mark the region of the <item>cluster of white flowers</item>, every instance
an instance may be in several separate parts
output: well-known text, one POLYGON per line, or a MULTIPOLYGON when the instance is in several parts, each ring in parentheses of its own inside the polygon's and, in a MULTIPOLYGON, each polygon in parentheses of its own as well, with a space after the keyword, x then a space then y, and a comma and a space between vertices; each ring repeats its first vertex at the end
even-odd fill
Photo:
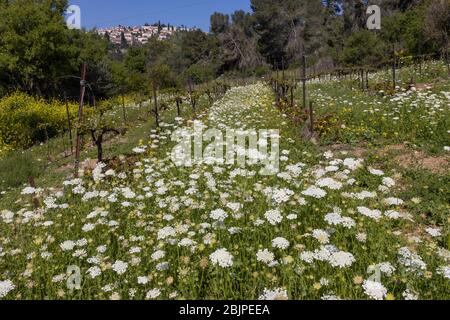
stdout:
POLYGON ((319 199, 323 198, 327 195, 326 191, 320 188, 313 186, 311 186, 306 190, 302 192, 303 195, 308 196, 319 199))
POLYGON ((281 288, 277 288, 272 290, 264 289, 264 290, 262 294, 259 298, 259 300, 264 300, 268 301, 275 300, 287 300, 289 299, 288 294, 286 290, 281 288))
POLYGON ((138 147, 135 147, 132 151, 137 154, 142 154, 146 152, 146 147, 142 146, 138 147))
POLYGON ((157 239, 159 240, 163 240, 168 238, 173 237, 176 235, 176 230, 172 227, 168 226, 163 228, 158 231, 157 239))
POLYGON ((398 259, 399 263, 405 267, 409 271, 420 273, 423 271, 425 271, 427 267, 425 263, 419 255, 410 251, 407 247, 403 247, 398 250, 398 259))
POLYGON ((91 278, 95 278, 101 275, 101 269, 97 266, 92 266, 94 267, 90 267, 87 271, 87 272, 90 276, 91 278))
POLYGON ((426 228, 425 231, 430 235, 433 237, 440 237, 442 235, 441 230, 440 228, 426 228))
POLYGON ((9 292, 15 289, 15 285, 13 284, 11 280, 3 280, 5 281, 0 281, 0 298, 2 298, 6 296, 9 292))
POLYGON ((14 214, 15 216, 14 212, 8 210, 5 210, 1 211, 0 215, 4 223, 9 224, 13 222, 14 214))
POLYGON ((146 299, 154 299, 158 298, 161 294, 161 290, 156 288, 149 290, 146 295, 146 299))
POLYGON ((343 268, 350 267, 356 260, 352 254, 347 252, 341 251, 337 251, 339 252, 333 252, 330 257, 329 259, 329 263, 334 267, 343 268))
POLYGON ((347 252, 341 251, 332 245, 326 245, 312 252, 310 251, 305 251, 300 254, 300 259, 307 263, 313 263, 314 260, 327 262, 334 267, 345 268, 350 267, 356 260, 352 254, 347 252))
POLYGON ((321 298, 321 300, 326 301, 337 301, 342 300, 341 298, 333 294, 331 295, 323 295, 321 298))
POLYGON ((340 182, 332 178, 322 178, 324 179, 320 179, 317 181, 317 185, 320 187, 326 187, 332 190, 340 190, 343 186, 344 185, 340 182))
POLYGON ((388 177, 384 177, 382 181, 383 185, 389 188, 395 186, 396 183, 395 182, 392 178, 388 177))
POLYGON ((445 277, 445 278, 450 279, 450 266, 444 266, 437 269, 438 274, 440 274, 445 277))
POLYGON ((382 212, 379 210, 373 210, 366 207, 358 207, 357 209, 359 213, 367 217, 371 218, 375 220, 378 220, 382 218, 382 212))
POLYGON ((152 260, 155 261, 163 259, 165 256, 165 252, 161 250, 158 250, 154 252, 151 256, 152 260))
POLYGON ((32 195, 37 194, 43 191, 41 190, 43 189, 31 187, 27 187, 23 189, 21 193, 23 195, 32 195))
POLYGON ((375 198, 377 197, 377 193, 376 192, 362 191, 361 192, 354 193, 356 192, 346 193, 347 192, 342 193, 342 196, 348 198, 354 199, 363 200, 370 198, 375 198))
POLYGON ((217 265, 223 268, 227 268, 233 266, 233 256, 229 253, 227 249, 222 248, 217 250, 213 253, 210 255, 210 259, 213 264, 213 265, 217 265))
POLYGON ((329 233, 324 230, 318 229, 314 229, 316 230, 313 230, 312 236, 322 244, 328 244, 330 241, 330 237, 329 233))
POLYGON ((381 283, 369 280, 365 280, 362 286, 366 294, 370 297, 375 300, 383 300, 387 294, 387 290, 381 283))
POLYGON ((373 175, 380 176, 384 176, 384 172, 381 170, 375 169, 370 167, 369 170, 369 172, 373 175))
POLYGON ((395 220, 400 218, 401 216, 401 214, 397 211, 393 210, 389 210, 385 212, 384 215, 389 218, 395 220))
POLYGON ((105 176, 105 174, 103 174, 103 170, 106 166, 106 164, 101 162, 99 162, 96 166, 92 172, 92 174, 93 180, 97 183, 101 181, 105 176))
POLYGON ((125 273, 127 271, 128 267, 128 263, 124 262, 120 260, 117 260, 112 266, 112 270, 116 272, 116 273, 120 275, 125 273))
POLYGON ((272 193, 272 200, 278 205, 286 202, 289 201, 290 197, 294 195, 294 193, 293 191, 286 188, 284 189, 274 189, 272 193))
POLYGON ((342 210, 338 208, 334 208, 333 212, 326 215, 324 219, 329 224, 333 226, 336 226, 341 225, 348 229, 353 228, 356 224, 356 223, 352 218, 348 217, 344 217, 341 215, 342 211, 342 210))
POLYGON ((280 211, 276 209, 274 210, 270 210, 265 213, 265 217, 270 224, 272 225, 276 225, 281 223, 283 219, 283 217, 280 212, 280 211))
POLYGON ((239 203, 227 203, 227 208, 228 208, 234 212, 238 212, 242 207, 243 206, 239 203))
POLYGON ((224 210, 220 209, 216 209, 216 210, 211 211, 210 216, 211 219, 219 221, 224 221, 228 216, 228 215, 224 210))
POLYGON ((343 161, 344 166, 351 170, 355 170, 361 167, 363 162, 363 159, 357 159, 357 160, 353 158, 348 158, 343 161))
POLYGON ((270 266, 273 265, 275 259, 275 255, 267 249, 263 249, 265 250, 259 250, 256 255, 257 257, 257 261, 264 263, 270 266))
POLYGON ((275 248, 282 249, 286 249, 288 248, 290 244, 288 240, 282 237, 278 237, 272 240, 272 246, 275 248))
POLYGON ((69 251, 73 250, 73 249, 76 245, 76 243, 74 241, 68 240, 60 244, 60 248, 64 251, 69 251))
POLYGON ((401 199, 393 197, 389 197, 389 198, 384 199, 384 203, 387 205, 394 206, 400 206, 404 204, 404 201, 401 199))
POLYGON ((417 294, 418 293, 416 293, 409 289, 406 289, 402 294, 403 298, 406 300, 418 300, 419 298, 417 294))

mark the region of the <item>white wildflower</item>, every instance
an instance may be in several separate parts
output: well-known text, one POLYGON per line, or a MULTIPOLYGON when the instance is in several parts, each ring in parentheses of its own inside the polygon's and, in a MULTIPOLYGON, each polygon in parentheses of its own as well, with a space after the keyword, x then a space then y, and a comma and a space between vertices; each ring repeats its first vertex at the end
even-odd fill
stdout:
POLYGON ((288 300, 288 294, 286 290, 281 288, 277 288, 272 290, 264 289, 264 290, 262 294, 259 298, 259 300, 265 300, 269 301, 274 300, 288 300))
POLYGON ((380 283, 375 281, 365 280, 362 286, 366 294, 373 299, 378 300, 383 300, 385 297, 387 293, 387 289, 380 283))
POLYGON ((280 237, 278 237, 272 240, 272 245, 274 248, 283 249, 287 249, 289 246, 289 241, 284 238, 280 237))
POLYGON ((265 213, 265 217, 270 224, 272 225, 276 225, 282 222, 283 218, 279 210, 275 209, 277 210, 270 210, 265 213))
POLYGON ((211 262, 212 260, 213 265, 218 265, 223 268, 231 267, 233 264, 233 256, 225 249, 219 249, 210 255, 211 262))
POLYGON ((120 275, 125 273, 127 271, 128 267, 128 263, 124 262, 120 260, 117 260, 112 266, 112 270, 116 272, 116 273, 120 275))

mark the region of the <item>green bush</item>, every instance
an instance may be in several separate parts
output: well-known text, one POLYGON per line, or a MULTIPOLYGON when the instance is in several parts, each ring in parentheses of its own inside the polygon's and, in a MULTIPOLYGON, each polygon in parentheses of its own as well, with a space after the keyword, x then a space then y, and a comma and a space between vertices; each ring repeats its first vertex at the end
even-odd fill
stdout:
MULTIPOLYGON (((7 146, 11 148, 26 148, 55 136, 62 131, 67 128, 67 116, 65 104, 57 101, 47 102, 43 100, 32 97, 20 92, 16 92, 0 100, 0 145, 7 146)), ((69 112, 72 118, 76 115, 77 107, 75 104, 69 104, 69 112)))

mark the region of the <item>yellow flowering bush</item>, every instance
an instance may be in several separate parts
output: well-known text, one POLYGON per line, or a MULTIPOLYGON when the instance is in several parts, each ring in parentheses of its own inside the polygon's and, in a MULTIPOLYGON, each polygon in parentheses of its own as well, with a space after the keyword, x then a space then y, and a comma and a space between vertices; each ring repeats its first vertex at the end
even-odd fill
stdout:
MULTIPOLYGON (((53 137, 63 130, 67 128, 67 116, 65 104, 55 100, 50 102, 45 101, 19 92, 16 92, 0 100, 0 145, 2 149, 8 146, 11 148, 26 148, 36 143, 45 141, 48 138, 53 137)), ((77 104, 69 104, 69 112, 72 119, 77 113, 77 104)))

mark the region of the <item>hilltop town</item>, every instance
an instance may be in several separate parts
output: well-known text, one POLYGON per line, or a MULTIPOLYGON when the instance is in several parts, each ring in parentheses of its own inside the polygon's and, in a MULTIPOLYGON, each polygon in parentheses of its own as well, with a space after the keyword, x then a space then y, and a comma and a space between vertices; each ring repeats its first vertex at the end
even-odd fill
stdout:
POLYGON ((182 30, 192 30, 184 26, 178 27, 168 24, 155 23, 151 25, 147 24, 140 26, 124 26, 120 25, 115 27, 99 29, 97 33, 108 38, 110 42, 116 45, 122 45, 125 40, 127 45, 131 45, 146 44, 150 38, 156 36, 160 40, 166 39, 176 32, 182 30))

